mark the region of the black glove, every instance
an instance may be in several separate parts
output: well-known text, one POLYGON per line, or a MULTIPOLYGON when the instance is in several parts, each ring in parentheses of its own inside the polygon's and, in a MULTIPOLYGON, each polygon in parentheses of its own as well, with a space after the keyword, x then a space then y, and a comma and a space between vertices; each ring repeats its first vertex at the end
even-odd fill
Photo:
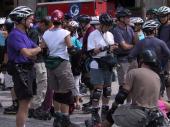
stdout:
POLYGON ((114 124, 114 121, 112 117, 112 113, 113 115, 118 106, 117 103, 114 102, 112 105, 111 109, 109 110, 107 114, 106 119, 109 123, 114 124))

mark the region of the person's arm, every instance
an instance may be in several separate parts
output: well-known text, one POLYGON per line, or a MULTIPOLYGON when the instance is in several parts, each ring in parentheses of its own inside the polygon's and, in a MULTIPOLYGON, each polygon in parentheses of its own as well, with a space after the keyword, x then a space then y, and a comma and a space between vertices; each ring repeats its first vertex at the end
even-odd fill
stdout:
POLYGON ((65 37, 65 41, 67 48, 68 52, 70 55, 74 55, 78 53, 79 53, 80 50, 79 49, 74 47, 71 42, 71 39, 70 34, 65 37))
POLYGON ((142 49, 142 42, 138 42, 132 50, 128 56, 129 59, 132 59, 138 56, 140 53, 142 49))
POLYGON ((41 49, 38 45, 38 47, 29 49, 27 48, 22 48, 20 51, 20 53, 26 57, 30 58, 31 57, 36 56, 40 51, 41 53, 41 49))
POLYGON ((12 47, 17 51, 23 55, 23 56, 31 58, 32 57, 37 55, 41 50, 41 48, 40 47, 36 47, 34 46, 38 46, 33 43, 32 46, 32 48, 27 48, 27 46, 26 46, 24 41, 21 37, 17 36, 12 37, 14 38, 10 38, 10 36, 8 41, 12 41, 15 40, 15 43, 10 43, 11 47, 12 47))
POLYGON ((114 33, 115 42, 119 44, 119 45, 122 49, 127 50, 131 49, 135 46, 134 45, 130 44, 127 43, 124 39, 120 32, 115 30, 114 33))
POLYGON ((170 57, 170 51, 166 43, 164 42, 161 43, 162 51, 162 53, 163 51, 165 55, 166 53, 166 57, 167 55, 169 59, 170 57))
POLYGON ((168 111, 169 113, 170 111, 170 103, 169 103, 165 101, 164 102, 164 103, 168 111))

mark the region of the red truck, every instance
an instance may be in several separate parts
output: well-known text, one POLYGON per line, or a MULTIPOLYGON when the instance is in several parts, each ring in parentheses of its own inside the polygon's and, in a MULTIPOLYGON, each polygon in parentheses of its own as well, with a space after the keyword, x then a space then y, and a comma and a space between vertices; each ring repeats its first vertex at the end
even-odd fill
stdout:
POLYGON ((81 14, 85 14, 91 16, 96 16, 101 14, 107 12, 113 16, 114 16, 115 12, 115 0, 62 0, 64 1, 50 2, 37 3, 36 14, 36 16, 40 17, 49 16, 50 16, 52 12, 56 9, 62 10, 65 13, 69 13, 74 16, 81 15, 81 14))

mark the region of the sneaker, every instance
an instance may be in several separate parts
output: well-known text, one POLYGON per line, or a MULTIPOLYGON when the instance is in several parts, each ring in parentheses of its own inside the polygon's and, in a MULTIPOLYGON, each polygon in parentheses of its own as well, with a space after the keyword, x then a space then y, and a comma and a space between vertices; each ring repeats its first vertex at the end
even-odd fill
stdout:
POLYGON ((43 107, 38 107, 40 108, 35 109, 33 113, 33 118, 40 120, 51 120, 52 117, 50 112, 49 111, 45 111, 41 108, 43 107))
POLYGON ((101 119, 99 113, 100 108, 92 108, 92 117, 91 118, 94 124, 96 124, 101 123, 101 119))
POLYGON ((12 105, 4 109, 4 114, 11 114, 15 115, 16 114, 18 110, 18 106, 12 105))
POLYGON ((67 116, 61 113, 57 112, 56 114, 55 112, 55 118, 53 123, 53 127, 80 127, 80 126, 76 124, 71 122, 69 116, 67 116))

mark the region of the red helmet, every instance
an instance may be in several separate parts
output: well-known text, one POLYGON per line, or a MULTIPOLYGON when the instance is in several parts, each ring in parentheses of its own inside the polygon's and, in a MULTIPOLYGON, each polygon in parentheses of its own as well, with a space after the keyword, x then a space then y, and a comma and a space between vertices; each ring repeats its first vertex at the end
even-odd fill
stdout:
POLYGON ((54 10, 51 15, 51 20, 52 22, 59 21, 60 22, 64 20, 64 13, 62 11, 58 10, 54 10))

